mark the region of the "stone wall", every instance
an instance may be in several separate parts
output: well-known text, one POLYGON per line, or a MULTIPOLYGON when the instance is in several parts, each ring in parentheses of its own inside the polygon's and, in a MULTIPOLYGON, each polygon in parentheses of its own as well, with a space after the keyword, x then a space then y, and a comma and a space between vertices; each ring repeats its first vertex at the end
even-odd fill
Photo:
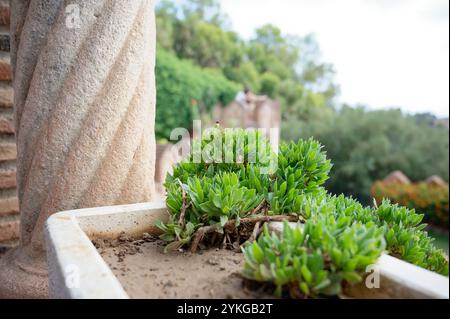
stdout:
POLYGON ((12 74, 11 71, 10 58, 9 13, 9 0, 0 0, 0 246, 15 244, 19 236, 19 213, 16 192, 16 150, 14 133, 13 114, 13 91, 11 81, 12 74))
POLYGON ((281 114, 279 102, 268 99, 268 100, 256 104, 253 110, 245 112, 241 106, 238 103, 234 102, 225 107, 218 105, 213 111, 213 119, 220 122, 221 127, 226 128, 233 128, 237 127, 244 128, 266 129, 267 138, 271 138, 271 142, 274 150, 277 150, 280 138, 281 114), (276 136, 270 136, 270 129, 278 129, 276 136))

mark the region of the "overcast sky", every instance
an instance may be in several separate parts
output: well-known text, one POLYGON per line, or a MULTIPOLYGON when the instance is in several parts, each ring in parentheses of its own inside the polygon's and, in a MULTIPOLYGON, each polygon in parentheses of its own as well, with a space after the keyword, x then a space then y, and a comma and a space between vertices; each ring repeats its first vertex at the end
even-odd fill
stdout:
POLYGON ((323 61, 333 63, 337 72, 336 81, 341 87, 340 101, 353 104, 362 103, 372 108, 400 107, 407 112, 431 112, 440 116, 449 116, 449 0, 221 0, 223 9, 231 20, 232 28, 245 38, 251 37, 256 28, 267 23, 275 24, 285 33, 301 35, 314 33, 321 47, 323 61))

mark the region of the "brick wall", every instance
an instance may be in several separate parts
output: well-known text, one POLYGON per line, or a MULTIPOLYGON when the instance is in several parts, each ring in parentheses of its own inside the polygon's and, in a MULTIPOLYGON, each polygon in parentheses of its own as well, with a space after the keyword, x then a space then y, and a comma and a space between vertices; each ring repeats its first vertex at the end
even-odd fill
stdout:
POLYGON ((11 245, 15 244, 19 236, 19 218, 18 205, 16 193, 16 167, 15 169, 16 153, 13 117, 13 91, 11 83, 10 47, 9 26, 9 0, 0 0, 0 246, 11 245))

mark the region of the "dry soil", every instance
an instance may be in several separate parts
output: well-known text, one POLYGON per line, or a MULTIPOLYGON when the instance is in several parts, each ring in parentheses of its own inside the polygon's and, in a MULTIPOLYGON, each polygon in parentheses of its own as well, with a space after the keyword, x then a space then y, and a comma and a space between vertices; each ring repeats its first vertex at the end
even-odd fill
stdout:
POLYGON ((108 264, 131 298, 148 299, 176 298, 187 299, 206 299, 210 298, 237 299, 273 298, 271 294, 261 288, 256 288, 244 281, 240 274, 243 267, 243 255, 229 250, 210 249, 192 253, 184 251, 164 254, 164 243, 159 240, 148 235, 141 239, 135 240, 123 235, 117 240, 95 240, 94 243, 101 255, 108 264))

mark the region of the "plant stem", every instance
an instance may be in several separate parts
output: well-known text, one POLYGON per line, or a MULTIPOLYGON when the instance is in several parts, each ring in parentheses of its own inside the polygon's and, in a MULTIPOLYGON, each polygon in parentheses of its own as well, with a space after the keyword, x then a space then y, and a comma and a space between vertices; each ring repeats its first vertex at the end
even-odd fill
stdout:
POLYGON ((178 183, 179 181, 180 185, 182 192, 182 202, 183 200, 182 206, 180 211, 179 224, 182 230, 183 229, 185 228, 185 217, 186 211, 190 204, 186 204, 186 193, 180 180, 178 178, 178 183))
MULTIPOLYGON (((244 218, 240 219, 240 225, 247 224, 264 223, 274 221, 282 221, 295 222, 299 220, 299 216, 287 215, 277 215, 275 216, 256 216, 244 218)), ((195 253, 197 250, 199 244, 205 235, 216 232, 221 229, 220 223, 216 223, 216 224, 208 226, 201 227, 195 232, 194 239, 191 246, 191 252, 195 253)), ((223 229, 228 233, 233 233, 236 229, 236 220, 230 220, 224 225, 223 229)), ((223 235, 226 236, 226 234, 223 235)))
POLYGON ((261 222, 259 220, 255 225, 251 236, 248 241, 251 242, 253 242, 257 237, 259 233, 260 227, 261 222))

